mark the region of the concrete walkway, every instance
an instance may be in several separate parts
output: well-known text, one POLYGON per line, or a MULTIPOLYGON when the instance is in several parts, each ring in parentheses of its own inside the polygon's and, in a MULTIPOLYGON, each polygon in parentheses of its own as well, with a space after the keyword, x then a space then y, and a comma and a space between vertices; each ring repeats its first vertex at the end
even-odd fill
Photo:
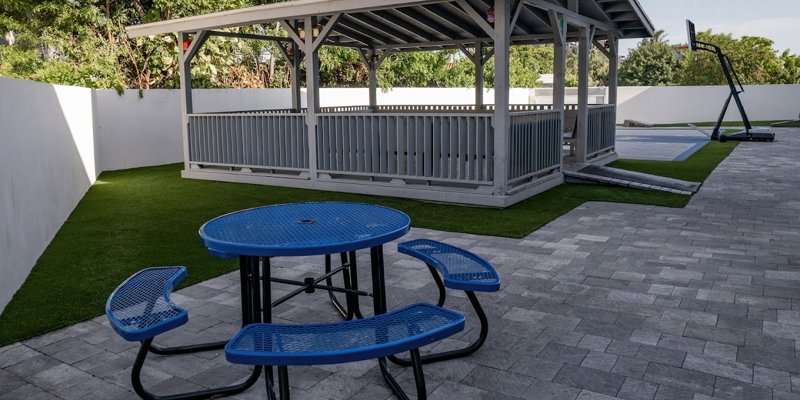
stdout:
MULTIPOLYGON (((491 318, 491 333, 485 347, 470 358, 426 366, 425 373, 431 399, 694 399, 800 399, 800 310, 800 130, 782 129, 775 143, 744 143, 716 170, 685 210, 605 203, 586 203, 522 240, 477 236, 416 229, 407 237, 430 237, 466 247, 492 260, 503 277, 503 290, 497 294, 480 296, 491 318)), ((131 399, 129 375, 136 345, 120 341, 102 317, 0 349, 0 399, 131 399)), ((158 339, 163 344, 229 338, 237 329, 239 287, 234 273, 182 290, 172 298, 190 310, 189 324, 158 339)), ((293 399, 382 399, 391 397, 373 361, 337 366, 290 368, 293 399)), ((245 376, 245 369, 226 364, 219 352, 173 357, 150 357, 144 379, 160 394, 227 383, 245 376)), ((387 278, 390 308, 423 299, 435 301, 436 289, 425 267, 396 253, 393 245, 387 247, 387 278)), ((336 319, 324 294, 299 297, 275 310, 278 321, 326 321, 336 319)), ((310 259, 277 259, 276 276, 296 278, 320 270, 321 257, 310 259)), ((462 345, 476 334, 472 324, 464 335, 439 343, 439 349, 462 345)), ((451 292, 447 306, 464 311, 467 302, 462 293, 451 292)), ((406 388, 412 389, 412 373, 395 368, 406 388)), ((264 398, 263 384, 237 398, 264 398)), ((367 274, 361 280, 367 287, 370 280, 367 274)))

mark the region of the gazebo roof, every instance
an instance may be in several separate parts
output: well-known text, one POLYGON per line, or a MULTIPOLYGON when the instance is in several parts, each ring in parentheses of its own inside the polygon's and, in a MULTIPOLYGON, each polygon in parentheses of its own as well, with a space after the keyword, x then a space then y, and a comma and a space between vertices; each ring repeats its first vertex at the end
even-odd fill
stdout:
MULTIPOLYGON (((303 17, 315 17, 318 25, 324 27, 329 20, 337 18, 323 44, 364 49, 416 50, 453 48, 478 42, 491 43, 492 39, 485 31, 493 29, 490 22, 494 0, 296 0, 126 27, 130 37, 138 37, 178 32, 188 33, 234 27, 273 23, 281 21, 298 28, 303 28, 303 17)), ((515 18, 511 38, 512 44, 549 43, 554 40, 551 13, 561 14, 569 23, 567 41, 577 34, 577 28, 593 26, 597 29, 596 38, 640 38, 652 36, 654 27, 637 0, 515 0, 512 8, 515 18)))

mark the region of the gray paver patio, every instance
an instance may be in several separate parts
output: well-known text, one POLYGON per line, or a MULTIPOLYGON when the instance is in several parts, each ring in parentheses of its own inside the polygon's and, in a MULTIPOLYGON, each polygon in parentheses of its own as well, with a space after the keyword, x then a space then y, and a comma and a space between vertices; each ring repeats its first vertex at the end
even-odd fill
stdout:
MULTIPOLYGON (((469 358, 426 366, 426 379, 432 399, 727 399, 800 399, 800 311, 800 234, 800 130, 779 129, 776 143, 744 143, 719 166, 685 210, 622 204, 586 203, 521 240, 413 229, 407 238, 428 237, 461 245, 491 260, 504 279, 501 292, 480 296, 490 317, 491 331, 485 347, 469 358)), ((85 399, 136 398, 130 389, 129 372, 137 349, 114 334, 102 316, 46 335, 0 349, 0 399, 85 399)), ((228 274, 177 292, 172 298, 190 311, 190 324, 157 338, 164 344, 228 338, 236 329, 239 285, 237 274, 228 274)), ((289 368, 294 399, 382 399, 391 397, 373 361, 336 366, 289 368)), ((219 351, 171 358, 150 356, 143 380, 163 393, 215 385, 246 376, 246 368, 228 365, 219 351)), ((436 288, 423 265, 401 256, 392 245, 386 247, 389 306, 394 307, 424 299, 436 301, 436 288)), ((336 320, 324 294, 296 297, 275 310, 276 320, 302 322, 336 320)), ((321 270, 321 258, 276 259, 274 276, 293 278, 321 270)), ((464 333, 435 345, 435 350, 461 346, 478 334, 471 323, 464 333)), ((464 293, 450 291, 447 305, 471 315, 464 293)), ((235 398, 244 399, 264 398, 262 384, 235 398)), ((401 384, 411 388, 412 373, 396 368, 401 384)), ((361 268, 363 286, 369 287, 368 268, 361 268)), ((363 253, 359 260, 365 266, 369 256, 363 253)), ((278 286, 275 297, 287 292, 278 286)))

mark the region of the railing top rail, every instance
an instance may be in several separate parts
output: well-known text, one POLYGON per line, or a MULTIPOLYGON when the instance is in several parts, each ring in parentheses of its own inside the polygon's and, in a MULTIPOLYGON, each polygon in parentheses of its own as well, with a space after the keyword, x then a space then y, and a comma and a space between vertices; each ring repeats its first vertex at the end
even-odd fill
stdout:
POLYGON ((547 109, 545 110, 537 110, 517 111, 513 111, 508 114, 511 116, 519 116, 534 115, 559 114, 562 110, 554 109, 547 109))
MULTIPOLYGON (((195 112, 192 114, 222 114, 237 113, 235 114, 242 113, 276 113, 295 112, 293 108, 279 108, 275 109, 251 109, 243 110, 221 111, 199 112, 195 112)), ((304 107, 299 110, 303 111, 307 109, 304 107)))
POLYGON ((290 116, 303 117, 307 116, 305 112, 296 113, 298 112, 274 113, 267 112, 255 113, 236 113, 198 113, 188 114, 189 117, 206 117, 221 116, 228 117, 232 116, 239 117, 285 117, 290 116))
POLYGON ((596 104, 594 105, 589 105, 588 108, 591 109, 611 108, 617 107, 616 106, 616 104, 596 104))
POLYGON ((454 111, 452 112, 436 110, 438 111, 424 112, 415 111, 411 112, 387 112, 371 113, 351 112, 339 113, 341 112, 325 113, 318 113, 317 116, 322 117, 490 117, 494 115, 492 112, 472 112, 454 111))

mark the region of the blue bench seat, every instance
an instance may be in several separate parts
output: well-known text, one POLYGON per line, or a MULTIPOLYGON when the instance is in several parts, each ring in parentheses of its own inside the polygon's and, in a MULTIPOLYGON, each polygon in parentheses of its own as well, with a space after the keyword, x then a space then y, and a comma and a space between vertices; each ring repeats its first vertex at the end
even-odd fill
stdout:
POLYGON ((170 293, 187 276, 187 269, 182 266, 148 268, 135 273, 112 292, 106 303, 106 314, 113 329, 125 340, 141 342, 138 352, 131 371, 131 378, 133 389, 140 398, 150 400, 183 400, 212 398, 239 393, 250 387, 258 378, 261 369, 254 369, 249 379, 245 382, 224 387, 160 396, 147 391, 141 382, 141 372, 148 352, 165 355, 180 354, 217 349, 221 349, 225 342, 163 348, 153 345, 153 340, 156 336, 188 323, 188 312, 171 301, 170 293))
MULTIPOLYGON (((488 320, 474 292, 496 292, 500 290, 500 278, 494 267, 487 261, 481 257, 468 251, 452 245, 428 239, 419 239, 402 243, 397 246, 399 252, 416 258, 426 263, 439 290, 438 306, 443 307, 446 300, 446 288, 465 291, 468 298, 480 321, 480 333, 477 339, 465 348, 427 355, 421 358, 423 363, 442 361, 466 356, 475 352, 482 346, 488 335, 488 320)), ((409 366, 411 361, 393 356, 390 360, 400 365, 409 366)))
MULTIPOLYGON (((250 365, 277 366, 281 388, 281 399, 288 400, 288 380, 286 366, 336 364, 382 358, 407 351, 411 353, 419 398, 425 398, 424 382, 418 349, 462 331, 464 327, 464 316, 441 307, 421 303, 408 306, 372 317, 335 323, 313 324, 276 324, 262 323, 246 325, 225 347, 226 360, 233 363, 250 365)), ((406 398, 399 386, 387 378, 393 389, 400 390, 397 397, 406 398)))
POLYGON ((497 292, 500 287, 500 279, 496 271, 490 263, 479 256, 457 247, 444 243, 427 239, 421 239, 398 244, 398 252, 420 259, 428 265, 436 268, 442 274, 445 287, 464 291, 497 292))
POLYGON ((169 298, 169 294, 172 290, 186 275, 186 268, 181 266, 172 267, 157 267, 145 269, 133 275, 119 286, 108 299, 106 306, 106 313, 111 325, 118 334, 127 341, 143 341, 154 337, 184 324, 189 320, 187 311, 175 305, 169 298))

